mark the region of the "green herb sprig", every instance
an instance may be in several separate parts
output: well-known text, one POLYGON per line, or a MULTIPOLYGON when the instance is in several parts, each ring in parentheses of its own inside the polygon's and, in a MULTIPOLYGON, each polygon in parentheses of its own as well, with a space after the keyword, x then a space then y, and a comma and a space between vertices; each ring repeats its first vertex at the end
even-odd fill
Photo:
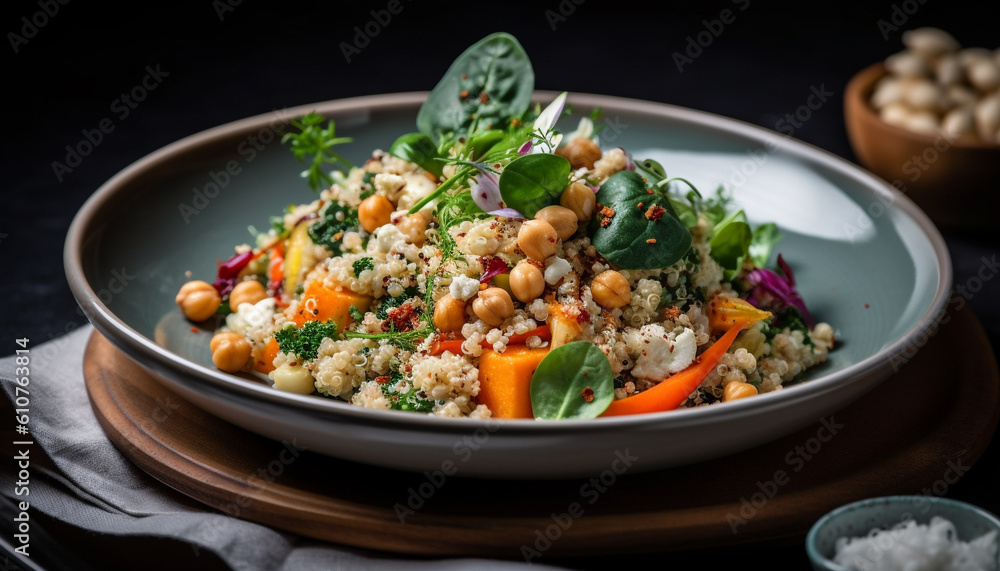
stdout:
POLYGON ((311 161, 308 168, 302 172, 302 176, 313 190, 318 192, 328 187, 333 183, 333 178, 324 170, 325 165, 340 163, 349 168, 354 168, 351 163, 341 155, 332 149, 335 145, 352 142, 352 137, 335 137, 335 121, 329 120, 323 128, 324 117, 314 112, 310 112, 298 120, 291 120, 291 125, 300 130, 298 133, 289 132, 284 134, 281 139, 282 143, 291 143, 291 149, 296 158, 301 162, 311 161))

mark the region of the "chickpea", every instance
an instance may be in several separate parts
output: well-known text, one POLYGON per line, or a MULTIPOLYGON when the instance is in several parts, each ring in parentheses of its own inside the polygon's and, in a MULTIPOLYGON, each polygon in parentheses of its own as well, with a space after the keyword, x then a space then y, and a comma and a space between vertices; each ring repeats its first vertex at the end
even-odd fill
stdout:
POLYGON ((629 304, 631 300, 631 294, 629 285, 627 279, 620 273, 614 270, 606 270, 594 278, 591 285, 591 289, 593 298, 596 303, 608 309, 613 309, 622 307, 629 304))
POLYGON ((758 391, 756 387, 750 383, 740 382, 731 382, 725 385, 722 401, 725 402, 736 400, 757 395, 758 391))
POLYGON ((568 186, 563 192, 560 197, 560 204, 569 209, 575 213, 579 222, 584 222, 589 220, 593 216, 596 204, 596 197, 595 193, 592 189, 582 182, 577 181, 568 186))
POLYGON ((573 169, 585 168, 589 169, 593 169, 594 163, 602 157, 602 153, 599 146, 595 142, 588 138, 584 137, 576 137, 566 145, 557 149, 555 153, 568 159, 573 169))
POLYGON ((543 261, 557 251, 558 234, 551 224, 543 220, 530 220, 523 223, 519 229, 517 241, 519 247, 529 258, 539 261, 543 261))
POLYGON ((234 332, 221 332, 214 335, 210 343, 210 348, 212 352, 212 361, 219 369, 228 372, 235 372, 241 370, 251 357, 252 346, 241 334, 234 332))
POLYGON ((298 394, 311 394, 315 389, 314 379, 309 370, 300 365, 293 366, 285 362, 268 375, 273 380, 275 389, 298 394))
POLYGON ((436 302, 434 309, 433 318, 434 324, 437 329, 443 332, 457 331, 461 330, 466 321, 466 312, 465 314, 466 303, 447 294, 436 302))
POLYGON ((247 280, 236 284, 230 294, 229 300, 230 308, 234 311, 238 311, 239 306, 244 303, 255 304, 263 299, 267 298, 267 293, 263 285, 259 282, 255 280, 247 280))
POLYGON ((511 290, 515 297, 521 301, 526 303, 534 300, 541 296, 544 291, 545 285, 543 271, 533 264, 527 261, 521 261, 511 270, 509 280, 511 290))
POLYGON ((218 292, 212 284, 199 280, 195 280, 184 283, 174 300, 186 317, 190 320, 198 322, 206 320, 216 313, 222 301, 218 292))
POLYGON ((547 221, 555 230, 560 239, 565 240, 569 239, 577 231, 578 225, 578 219, 575 213, 571 210, 562 206, 553 205, 541 209, 535 214, 535 219, 547 221))
POLYGON ((501 325, 503 321, 513 315, 514 311, 513 303, 509 293, 498 287, 490 287, 479 292, 478 296, 473 302, 473 311, 478 317, 488 324, 495 327, 501 325))
POLYGON ((426 240, 426 236, 425 232, 432 218, 432 213, 422 210, 410 215, 406 216, 396 223, 397 227, 404 236, 407 242, 419 246, 423 245, 426 240))
POLYGON ((362 227, 366 232, 371 233, 381 226, 390 223, 391 215, 394 210, 394 206, 386 197, 379 195, 372 195, 362 201, 359 206, 358 211, 359 221, 362 227))

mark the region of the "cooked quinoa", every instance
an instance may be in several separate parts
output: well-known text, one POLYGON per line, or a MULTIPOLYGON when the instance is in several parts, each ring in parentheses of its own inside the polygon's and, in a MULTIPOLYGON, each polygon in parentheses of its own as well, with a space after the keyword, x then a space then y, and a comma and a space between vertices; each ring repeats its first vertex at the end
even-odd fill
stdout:
MULTIPOLYGON (((363 166, 340 178, 314 202, 296 207, 284 216, 284 226, 293 227, 313 215, 317 221, 332 204, 358 209, 364 196, 381 195, 396 207, 388 223, 371 232, 345 232, 336 253, 314 244, 304 256, 297 280, 305 291, 316 281, 333 290, 347 290, 371 298, 371 305, 346 330, 382 338, 324 339, 315 358, 304 362, 296 355, 279 352, 266 364, 269 382, 292 362, 310 372, 316 394, 373 409, 399 408, 400 395, 420 404, 420 411, 444 417, 489 417, 491 410, 475 400, 479 393, 478 364, 482 351, 504 352, 512 336, 529 334, 551 319, 555 308, 582 326, 574 339, 592 342, 607 355, 615 380, 615 398, 626 398, 647 389, 691 364, 698 353, 718 336, 710 330, 703 302, 715 295, 740 296, 712 255, 704 228, 692 232, 694 243, 688 255, 669 267, 651 270, 626 270, 615 267, 596 252, 583 228, 567 240, 559 239, 554 253, 543 262, 544 293, 528 303, 513 298, 514 312, 497 326, 486 323, 472 309, 491 260, 500 260, 509 269, 527 258, 516 241, 524 220, 494 216, 467 220, 443 230, 436 222, 436 200, 423 209, 430 218, 419 244, 400 229, 409 208, 436 188, 432 180, 417 166, 377 150, 363 166), (446 295, 465 303, 465 324, 451 335, 436 330, 404 344, 386 333, 392 312, 403 306, 419 317, 431 310, 426 301, 435 302, 446 295), (595 303, 591 286, 596 275, 615 268, 629 284, 629 304, 609 310, 595 303), (456 353, 431 354, 436 341, 445 338, 465 339, 456 353), (443 257, 441 232, 448 232, 455 251, 443 257), (369 261, 358 274, 353 269, 360 260, 369 261)), ((683 406, 703 406, 721 401, 727 383, 750 383, 761 393, 779 390, 825 359, 834 342, 832 326, 818 322, 813 328, 773 327, 766 320, 746 329, 683 406)), ((254 303, 243 303, 225 318, 222 330, 239 333, 252 344, 251 357, 242 369, 251 373, 264 356, 268 340, 294 317, 303 301, 295 292, 279 292, 254 303)), ((574 179, 601 183, 627 166, 621 148, 605 150, 592 169, 576 169, 574 179)), ((533 335, 523 342, 531 348, 545 348, 552 342, 533 335)), ((260 280, 251 265, 239 279, 260 280)), ((261 243, 278 240, 274 230, 261 243)))
POLYGON ((417 117, 419 133, 403 134, 387 151, 375 150, 361 166, 349 165, 335 150, 334 123, 312 113, 292 123, 301 132, 284 134, 299 159, 316 154, 304 175, 319 196, 310 203, 290 206, 251 244, 237 244, 212 284, 194 279, 178 291, 176 303, 192 322, 225 315, 211 343, 213 363, 222 371, 253 374, 279 390, 344 401, 360 407, 451 417, 582 418, 706 406, 775 391, 801 379, 835 347, 834 327, 814 320, 797 290, 790 266, 778 254, 776 267, 766 267, 781 233, 773 223, 752 227, 722 188, 708 197, 652 160, 635 160, 624 147, 602 148, 592 119, 581 118, 575 131, 565 135, 554 127, 563 113, 567 94, 558 95, 544 110, 532 101, 534 76, 524 50, 512 36, 498 32, 469 47, 430 94, 417 117), (338 162, 348 167, 326 172, 324 165, 338 162))

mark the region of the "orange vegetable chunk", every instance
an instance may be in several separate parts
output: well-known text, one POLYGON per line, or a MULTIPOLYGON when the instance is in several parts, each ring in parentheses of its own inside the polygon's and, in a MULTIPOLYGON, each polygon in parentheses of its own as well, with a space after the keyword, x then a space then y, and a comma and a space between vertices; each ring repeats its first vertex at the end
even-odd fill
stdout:
POLYGON ((548 348, 529 348, 525 345, 508 345, 504 353, 500 353, 490 350, 484 350, 480 356, 479 365, 480 392, 477 397, 477 402, 485 404, 491 411, 494 418, 533 418, 533 413, 530 395, 530 386, 533 373, 548 352, 548 348))
POLYGON ((254 369, 259 372, 267 374, 275 369, 273 362, 279 351, 279 346, 274 337, 271 337, 260 355, 254 364, 254 369))
POLYGON ((291 320, 300 327, 309 321, 318 321, 325 322, 332 319, 338 324, 338 332, 342 332, 352 321, 349 310, 352 305, 362 312, 366 311, 372 302, 371 297, 348 290, 339 291, 326 287, 322 280, 314 280, 305 291, 295 313, 291 316, 291 320))

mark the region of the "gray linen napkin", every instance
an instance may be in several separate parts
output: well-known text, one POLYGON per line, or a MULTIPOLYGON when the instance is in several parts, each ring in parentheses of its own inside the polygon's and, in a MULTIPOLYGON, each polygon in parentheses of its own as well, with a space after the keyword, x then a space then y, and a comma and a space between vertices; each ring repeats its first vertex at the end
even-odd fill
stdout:
MULTIPOLYGON (((28 435, 15 434, 10 426, 3 426, 4 434, 12 435, 10 442, 30 441, 32 445, 14 445, 14 449, 28 450, 31 477, 28 495, 17 495, 17 462, 5 457, 0 474, 0 487, 7 500, 0 511, 8 529, 13 518, 11 503, 29 500, 29 517, 34 509, 77 528, 118 538, 126 550, 131 537, 169 538, 187 544, 186 560, 204 550, 214 554, 234 569, 300 570, 344 568, 385 569, 523 569, 528 564, 484 559, 418 560, 336 546, 306 539, 215 511, 162 484, 129 462, 109 441, 93 413, 83 381, 82 359, 85 346, 94 328, 88 325, 44 344, 29 346, 30 366, 28 435)), ((15 423, 14 405, 23 393, 17 393, 15 355, 0 359, 0 382, 7 400, 0 403, 4 423, 15 423)), ((4 541, 17 547, 12 532, 4 531, 4 541)), ((31 569, 30 560, 20 560, 21 567, 31 569)))

